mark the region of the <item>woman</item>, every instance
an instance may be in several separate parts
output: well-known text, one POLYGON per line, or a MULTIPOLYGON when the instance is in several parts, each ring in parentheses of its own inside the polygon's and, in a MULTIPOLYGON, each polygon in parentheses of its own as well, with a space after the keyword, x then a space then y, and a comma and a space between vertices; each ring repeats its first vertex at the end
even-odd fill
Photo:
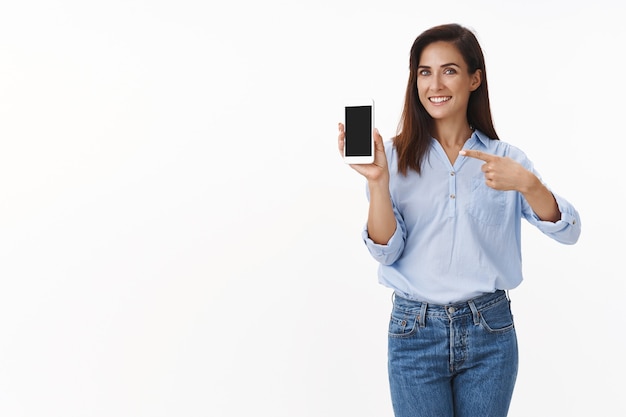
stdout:
MULTIPOLYGON (((369 210, 363 238, 371 254, 379 263, 379 282, 394 290, 394 302, 389 326, 388 369, 393 407, 396 417, 439 416, 472 417, 506 416, 516 380, 518 361, 517 341, 507 291, 519 285, 522 279, 520 234, 522 217, 552 238, 564 244, 575 244, 580 234, 580 216, 570 203, 547 188, 524 153, 517 148, 499 140, 492 122, 483 52, 474 34, 462 26, 451 24, 431 28, 417 37, 410 51, 410 72, 399 132, 393 140, 385 143, 375 130, 375 161, 371 164, 350 166, 366 178, 369 210)), ((344 126, 339 123, 338 150, 344 147, 344 126)))

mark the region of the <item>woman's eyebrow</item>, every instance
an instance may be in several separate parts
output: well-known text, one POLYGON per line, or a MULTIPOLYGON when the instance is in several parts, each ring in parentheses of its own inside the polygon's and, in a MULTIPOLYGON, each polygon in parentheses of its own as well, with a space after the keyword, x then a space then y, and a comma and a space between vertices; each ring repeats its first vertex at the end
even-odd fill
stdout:
MULTIPOLYGON (((452 62, 450 63, 443 64, 439 67, 443 68, 444 67, 451 66, 455 66, 460 68, 460 65, 452 62)), ((422 68, 429 69, 432 67, 425 65, 419 65, 418 68, 422 68)))

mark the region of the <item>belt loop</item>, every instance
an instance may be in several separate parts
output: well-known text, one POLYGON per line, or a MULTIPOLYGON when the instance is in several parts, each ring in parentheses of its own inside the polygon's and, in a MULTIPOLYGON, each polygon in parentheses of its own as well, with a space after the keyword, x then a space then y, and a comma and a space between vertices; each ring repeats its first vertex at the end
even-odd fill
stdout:
POLYGON ((468 303, 469 306, 472 312, 473 316, 474 325, 479 325, 480 323, 480 315, 477 309, 473 300, 469 300, 468 303))
POLYGON ((428 304, 426 302, 422 302, 421 304, 421 308, 419 318, 418 317, 420 327, 423 328, 425 327, 425 319, 427 307, 428 304))

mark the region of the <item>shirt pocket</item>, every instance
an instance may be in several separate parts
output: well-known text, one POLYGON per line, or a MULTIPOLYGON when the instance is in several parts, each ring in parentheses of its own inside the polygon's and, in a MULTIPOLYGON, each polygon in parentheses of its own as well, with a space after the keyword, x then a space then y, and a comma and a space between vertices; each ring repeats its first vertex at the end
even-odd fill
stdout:
POLYGON ((493 189, 486 185, 484 175, 482 174, 476 176, 471 179, 471 190, 470 201, 468 207, 468 214, 473 218, 482 224, 495 226, 503 224, 504 219, 505 210, 506 204, 506 192, 493 189))

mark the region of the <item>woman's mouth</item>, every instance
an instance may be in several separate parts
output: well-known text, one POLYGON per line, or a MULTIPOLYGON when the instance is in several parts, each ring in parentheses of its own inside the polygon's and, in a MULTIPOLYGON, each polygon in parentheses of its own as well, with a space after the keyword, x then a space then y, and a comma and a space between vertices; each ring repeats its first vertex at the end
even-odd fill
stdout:
POLYGON ((433 102, 431 103, 439 104, 447 101, 451 99, 451 96, 439 96, 437 97, 429 97, 429 101, 433 102))

